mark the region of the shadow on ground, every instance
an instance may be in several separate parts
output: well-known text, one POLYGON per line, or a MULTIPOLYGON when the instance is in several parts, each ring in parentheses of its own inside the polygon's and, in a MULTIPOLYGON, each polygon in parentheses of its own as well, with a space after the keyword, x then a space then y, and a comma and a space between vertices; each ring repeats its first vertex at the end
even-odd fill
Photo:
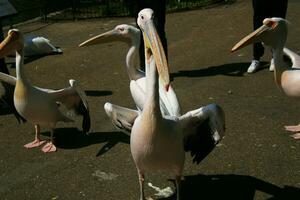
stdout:
MULTIPOLYGON (((178 77, 194 77, 213 76, 217 75, 236 76, 242 76, 246 73, 250 63, 230 63, 232 64, 227 64, 216 66, 212 66, 195 70, 183 70, 173 73, 171 73, 171 77, 172 79, 178 77)), ((268 67, 268 63, 266 62, 262 62, 262 66, 258 71, 262 70, 268 67)))
MULTIPOLYGON (((75 149, 85 147, 93 144, 104 143, 105 143, 102 148, 98 151, 97 156, 99 156, 107 152, 108 151, 117 144, 121 142, 122 143, 130 144, 130 136, 125 134, 126 133, 118 132, 94 132, 90 133, 87 135, 85 134, 81 131, 76 128, 56 128, 54 134, 54 141, 56 145, 58 148, 67 149, 75 149)), ((50 132, 45 132, 41 135, 50 136, 50 132)))
MULTIPOLYGON (((185 180, 182 181, 182 198, 192 200, 206 199, 215 200, 226 199, 249 200, 253 200, 257 191, 261 191, 262 192, 270 195, 269 200, 282 200, 286 199, 293 200, 300 199, 300 189, 295 187, 287 186, 283 188, 259 179, 249 176, 229 174, 227 175, 200 175, 185 176, 185 180)), ((161 198, 160 200, 176 200, 176 194, 175 194, 168 198, 161 198)))
POLYGON ((100 96, 108 96, 113 94, 113 93, 112 91, 102 90, 104 91, 92 90, 86 90, 85 93, 87 96, 91 96, 95 97, 100 96))
MULTIPOLYGON (((62 52, 54 52, 52 53, 44 54, 33 56, 29 56, 24 58, 24 64, 27 64, 39 59, 49 56, 57 55, 61 55, 64 53, 62 52)), ((11 68, 16 68, 15 60, 14 58, 16 57, 12 56, 9 56, 8 61, 6 61, 7 66, 9 66, 11 68)), ((55 47, 58 48, 60 47, 55 47)))
POLYGON ((4 106, 6 107, 0 105, 0 116, 3 115, 8 115, 13 113, 12 109, 8 107, 4 106))

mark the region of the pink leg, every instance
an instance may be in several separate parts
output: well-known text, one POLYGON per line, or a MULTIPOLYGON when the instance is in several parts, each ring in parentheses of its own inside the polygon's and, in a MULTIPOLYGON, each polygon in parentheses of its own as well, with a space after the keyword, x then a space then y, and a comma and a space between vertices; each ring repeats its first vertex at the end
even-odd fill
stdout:
POLYGON ((181 176, 176 176, 175 181, 176 179, 176 184, 177 198, 175 199, 180 200, 181 192, 181 176))
POLYGON ((24 147, 30 149, 28 148, 32 148, 37 147, 45 143, 45 141, 41 141, 40 138, 40 127, 39 125, 35 125, 35 139, 34 141, 24 145, 24 147))
POLYGON ((144 185, 145 177, 143 172, 141 172, 138 170, 139 179, 140 191, 140 200, 145 200, 144 191, 144 185))
POLYGON ((48 153, 57 151, 57 148, 56 147, 53 143, 53 134, 54 130, 52 128, 51 133, 51 141, 46 144, 42 149, 42 150, 44 153, 48 153))

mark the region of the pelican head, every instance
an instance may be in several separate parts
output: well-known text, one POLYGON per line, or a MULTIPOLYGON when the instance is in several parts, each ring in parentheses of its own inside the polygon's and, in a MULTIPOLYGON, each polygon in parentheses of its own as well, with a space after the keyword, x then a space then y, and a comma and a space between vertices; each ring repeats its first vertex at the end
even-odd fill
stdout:
POLYGON ((160 79, 164 85, 167 91, 169 87, 170 83, 169 76, 169 68, 167 62, 166 56, 160 39, 158 35, 153 21, 154 17, 154 13, 152 9, 147 8, 142 10, 141 10, 138 15, 137 23, 143 33, 144 42, 145 50, 146 55, 145 56, 147 63, 148 61, 149 64, 151 55, 153 55, 159 75, 160 79))
POLYGON ((262 42, 266 45, 269 46, 274 49, 279 45, 283 46, 285 44, 287 36, 287 21, 281 18, 277 18, 273 17, 274 18, 267 18, 263 20, 263 25, 245 37, 236 44, 231 50, 231 52, 237 51, 237 50, 242 48, 252 43, 258 42, 262 42))
POLYGON ((14 51, 18 51, 22 49, 24 45, 23 42, 23 36, 21 32, 17 29, 12 29, 8 31, 8 35, 7 36, 0 44, 0 58, 2 58, 8 55, 11 55, 14 51))
POLYGON ((131 25, 123 24, 119 25, 118 24, 115 28, 111 30, 91 38, 80 44, 79 47, 87 46, 91 45, 107 43, 118 41, 124 42, 129 44, 133 41, 131 40, 138 39, 138 41, 140 37, 140 33, 139 29, 131 25))

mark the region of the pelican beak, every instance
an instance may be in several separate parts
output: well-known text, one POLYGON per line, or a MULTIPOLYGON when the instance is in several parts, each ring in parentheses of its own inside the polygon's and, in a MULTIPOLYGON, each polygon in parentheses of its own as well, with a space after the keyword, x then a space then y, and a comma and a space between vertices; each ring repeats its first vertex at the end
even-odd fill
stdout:
POLYGON ((116 41, 130 42, 129 38, 125 37, 119 32, 115 29, 111 30, 96 36, 91 38, 80 44, 79 43, 79 47, 88 46, 92 45, 108 43, 116 41))
POLYGON ((18 38, 19 38, 18 34, 14 32, 9 32, 7 36, 0 44, 0 58, 2 58, 8 55, 10 55, 15 51, 20 49, 21 47, 21 46, 18 42, 18 38))
POLYGON ((265 35, 264 33, 265 33, 275 27, 272 21, 264 21, 264 24, 253 32, 248 35, 242 39, 236 44, 234 46, 231 50, 231 52, 234 52, 252 43, 258 42, 262 42, 263 39, 265 35))
POLYGON ((146 58, 148 63, 150 62, 150 58, 152 54, 153 55, 156 65, 159 76, 161 81, 165 87, 166 91, 168 91, 170 85, 169 70, 169 69, 165 53, 160 39, 158 35, 152 19, 149 19, 149 20, 145 22, 144 30, 143 31, 143 35, 145 44, 146 58))

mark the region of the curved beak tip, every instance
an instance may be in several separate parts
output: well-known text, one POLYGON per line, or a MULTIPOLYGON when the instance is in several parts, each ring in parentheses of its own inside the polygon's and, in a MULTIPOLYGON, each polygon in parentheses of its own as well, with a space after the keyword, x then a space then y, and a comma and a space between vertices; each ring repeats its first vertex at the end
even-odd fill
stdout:
POLYGON ((85 45, 84 41, 83 43, 81 43, 77 46, 80 47, 84 47, 85 45))

